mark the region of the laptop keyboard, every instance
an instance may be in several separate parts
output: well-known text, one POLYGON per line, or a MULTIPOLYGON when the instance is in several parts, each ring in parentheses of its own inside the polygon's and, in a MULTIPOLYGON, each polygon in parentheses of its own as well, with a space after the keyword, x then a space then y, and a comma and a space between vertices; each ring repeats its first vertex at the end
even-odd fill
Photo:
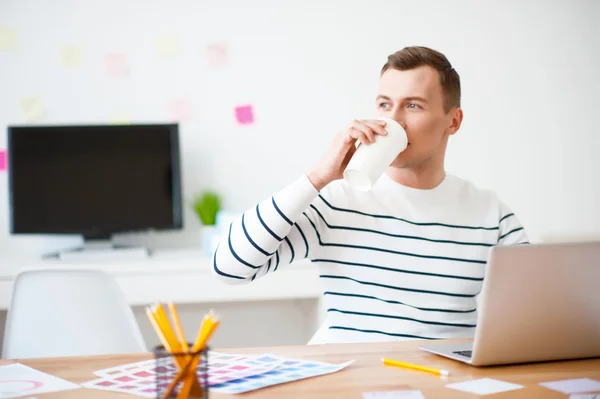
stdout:
POLYGON ((464 351, 458 351, 452 352, 455 354, 456 354, 470 358, 472 357, 472 350, 468 350, 464 351))

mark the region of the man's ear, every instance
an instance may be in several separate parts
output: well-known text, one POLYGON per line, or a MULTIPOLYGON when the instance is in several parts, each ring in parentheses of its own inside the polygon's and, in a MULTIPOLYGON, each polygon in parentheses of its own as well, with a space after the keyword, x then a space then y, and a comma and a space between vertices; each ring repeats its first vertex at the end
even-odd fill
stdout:
POLYGON ((459 129, 462 123, 463 117, 463 112, 461 108, 453 108, 450 112, 451 116, 450 125, 447 127, 446 132, 448 135, 452 135, 456 133, 459 129))

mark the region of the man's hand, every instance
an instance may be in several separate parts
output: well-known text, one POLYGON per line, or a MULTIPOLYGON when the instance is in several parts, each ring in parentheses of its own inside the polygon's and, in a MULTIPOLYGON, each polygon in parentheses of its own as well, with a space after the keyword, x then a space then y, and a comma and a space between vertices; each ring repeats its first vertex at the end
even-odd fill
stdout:
POLYGON ((363 144, 374 143, 376 135, 387 135, 387 131, 384 128, 387 122, 380 120, 354 120, 349 127, 336 135, 328 150, 317 164, 307 173, 307 177, 318 191, 334 180, 341 179, 344 171, 356 149, 356 141, 358 140, 363 144))

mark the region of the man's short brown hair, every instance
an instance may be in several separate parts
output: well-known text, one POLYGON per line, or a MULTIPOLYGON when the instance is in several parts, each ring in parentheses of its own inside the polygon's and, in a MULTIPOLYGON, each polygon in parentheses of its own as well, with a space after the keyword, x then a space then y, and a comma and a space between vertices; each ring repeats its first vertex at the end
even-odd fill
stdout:
POLYGON ((444 109, 446 113, 454 107, 460 107, 461 90, 460 85, 460 77, 448 60, 445 55, 435 50, 421 46, 407 47, 388 56, 388 60, 383 67, 381 73, 382 75, 387 69, 408 70, 424 66, 431 66, 439 72, 440 82, 444 97, 444 109))

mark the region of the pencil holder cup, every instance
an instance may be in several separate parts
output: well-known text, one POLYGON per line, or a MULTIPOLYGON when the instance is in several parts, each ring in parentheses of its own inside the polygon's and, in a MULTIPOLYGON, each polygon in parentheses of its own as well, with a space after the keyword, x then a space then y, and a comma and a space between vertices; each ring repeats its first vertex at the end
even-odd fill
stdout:
MULTIPOLYGON (((171 398, 182 399, 208 399, 208 347, 200 351, 189 353, 173 353, 168 351, 162 346, 156 346, 153 350, 155 362, 156 382, 156 397, 163 399, 171 398)), ((189 348, 193 347, 190 343, 189 348)))

